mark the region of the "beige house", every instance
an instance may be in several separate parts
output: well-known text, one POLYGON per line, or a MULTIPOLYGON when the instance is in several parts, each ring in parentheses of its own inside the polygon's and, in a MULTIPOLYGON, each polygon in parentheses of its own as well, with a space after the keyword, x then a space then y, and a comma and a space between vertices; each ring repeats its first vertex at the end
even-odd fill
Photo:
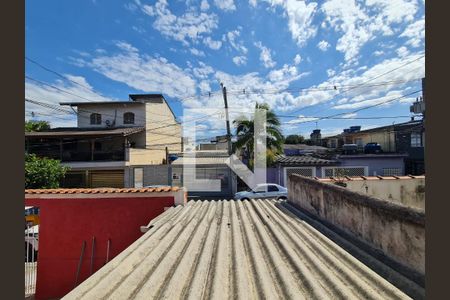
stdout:
POLYGON ((168 152, 180 152, 182 148, 181 131, 181 124, 176 121, 176 117, 162 94, 145 94, 143 95, 129 95, 130 99, 126 101, 90 102, 81 102, 59 103, 65 106, 69 106, 77 111, 77 127, 70 127, 57 128, 42 132, 25 133, 26 150, 30 153, 61 160, 63 164, 71 168, 62 185, 68 187, 138 187, 149 184, 165 184, 164 178, 169 176, 166 165, 168 152), (150 177, 152 173, 159 181, 155 183, 150 177))

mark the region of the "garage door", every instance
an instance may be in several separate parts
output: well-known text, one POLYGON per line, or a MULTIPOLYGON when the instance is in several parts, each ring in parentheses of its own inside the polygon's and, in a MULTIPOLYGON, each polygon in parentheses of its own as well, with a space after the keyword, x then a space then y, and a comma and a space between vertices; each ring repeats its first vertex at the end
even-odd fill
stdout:
POLYGON ((93 188, 104 187, 123 188, 124 186, 124 170, 103 170, 101 171, 91 171, 90 174, 90 186, 93 188))

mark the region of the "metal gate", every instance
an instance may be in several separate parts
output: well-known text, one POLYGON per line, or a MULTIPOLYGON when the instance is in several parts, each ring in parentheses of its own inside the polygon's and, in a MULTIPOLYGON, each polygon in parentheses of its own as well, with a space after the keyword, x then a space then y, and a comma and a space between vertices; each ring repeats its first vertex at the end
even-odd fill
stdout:
POLYGON ((37 265, 38 251, 39 229, 39 225, 35 225, 29 221, 25 227, 25 288, 25 297, 35 294, 36 286, 37 265))
POLYGON ((105 170, 99 171, 95 170, 90 172, 90 186, 93 188, 109 187, 114 188, 124 188, 124 170, 105 170))

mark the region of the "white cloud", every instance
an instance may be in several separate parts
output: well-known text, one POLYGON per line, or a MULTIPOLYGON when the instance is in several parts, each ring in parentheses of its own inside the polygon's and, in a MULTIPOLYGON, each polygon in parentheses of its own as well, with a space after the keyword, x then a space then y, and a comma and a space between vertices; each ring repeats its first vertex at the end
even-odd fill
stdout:
POLYGON ((271 68, 275 66, 276 64, 277 63, 273 61, 271 55, 271 50, 264 46, 263 46, 261 42, 260 41, 253 44, 261 50, 260 56, 260 60, 266 68, 271 68))
MULTIPOLYGON (((380 104, 390 100, 398 98, 402 96, 402 91, 396 90, 394 91, 389 91, 385 96, 381 97, 374 98, 367 100, 356 102, 338 105, 337 105, 332 108, 337 109, 356 109, 368 106, 380 104)), ((391 105, 396 101, 392 101, 381 105, 379 106, 387 106, 391 105)))
POLYGON ((290 124, 296 124, 318 120, 318 118, 316 117, 308 117, 303 115, 299 115, 296 119, 291 120, 285 123, 290 124))
POLYGON ((202 0, 200 7, 201 10, 204 11, 208 10, 210 6, 209 5, 207 0, 202 0))
POLYGON ((280 6, 283 8, 288 19, 288 27, 291 33, 293 39, 294 39, 298 46, 304 46, 309 39, 315 36, 317 31, 317 27, 312 23, 314 15, 316 11, 317 3, 313 2, 306 4, 306 1, 288 0, 271 0, 272 6, 280 6))
POLYGON ((233 0, 214 0, 214 4, 220 9, 226 11, 232 11, 236 9, 236 7, 233 0))
POLYGON ((300 63, 302 59, 300 55, 298 54, 297 54, 294 59, 294 64, 296 65, 300 64, 300 63))
POLYGON ((202 51, 195 48, 192 48, 188 50, 192 53, 190 54, 192 54, 196 56, 199 56, 204 57, 205 55, 206 54, 202 51))
MULTIPOLYGON (((90 85, 84 77, 68 74, 63 75, 70 81, 58 80, 51 82, 47 85, 35 82, 31 80, 26 80, 25 85, 25 97, 37 101, 42 102, 59 107, 59 102, 82 102, 105 101, 113 101, 118 99, 109 98, 94 91, 93 87, 90 85), (48 86, 50 85, 54 86, 55 88, 48 86)), ((70 109, 62 105, 60 108, 67 111, 67 113, 57 111, 34 104, 26 102, 25 107, 25 113, 30 118, 33 112, 34 118, 32 119, 50 121, 52 127, 59 127, 76 126, 76 116, 72 114, 70 109)))
POLYGON ((328 77, 331 77, 335 75, 336 73, 336 71, 332 69, 327 69, 327 72, 326 70, 328 77))
POLYGON ((325 20, 336 31, 344 34, 337 40, 336 50, 344 53, 345 61, 351 61, 356 59, 361 48, 378 34, 385 35, 393 35, 399 24, 413 20, 414 16, 418 9, 416 1, 394 0, 368 0, 363 8, 354 0, 330 0, 323 4, 321 8, 326 16, 325 20))
POLYGON ((166 0, 159 0, 154 6, 146 5, 141 5, 142 11, 148 15, 156 18, 152 26, 163 35, 174 39, 181 42, 185 45, 189 45, 189 40, 196 42, 199 39, 203 37, 203 35, 210 33, 218 27, 218 19, 217 15, 204 13, 205 12, 198 13, 194 11, 189 11, 179 16, 174 15, 168 8, 168 4, 166 0))
POLYGON ((196 94, 196 81, 188 74, 180 68, 163 57, 157 58, 143 54, 140 54, 138 50, 132 46, 124 42, 116 43, 122 50, 120 53, 111 55, 99 55, 87 63, 92 69, 115 81, 122 82, 133 88, 146 92, 162 92, 171 97, 176 97, 181 98, 196 94))
POLYGON ((210 74, 214 73, 214 69, 212 67, 208 66, 202 62, 199 62, 199 67, 195 68, 192 69, 193 73, 195 77, 200 79, 204 79, 208 78, 210 74))
POLYGON ((244 46, 242 41, 239 41, 238 43, 237 39, 240 35, 240 33, 239 28, 236 30, 230 31, 225 34, 227 35, 224 35, 223 40, 228 40, 231 46, 236 50, 244 54, 248 53, 248 49, 244 46))
POLYGON ((414 47, 418 47, 424 42, 425 36, 425 20, 423 19, 410 24, 400 36, 401 37, 405 37, 409 38, 406 44, 411 46, 414 47))
POLYGON ((257 0, 249 0, 249 3, 251 7, 256 7, 257 5, 257 0))
POLYGON ((327 41, 323 40, 321 41, 317 44, 317 47, 322 51, 327 51, 330 46, 330 45, 327 41))
POLYGON ((245 65, 247 62, 247 58, 244 56, 236 56, 232 59, 234 63, 234 64, 238 65, 236 66, 245 65))
POLYGON ((207 38, 203 39, 203 43, 213 50, 217 50, 221 48, 222 44, 222 42, 211 39, 211 37, 205 37, 207 38))
POLYGON ((409 50, 405 47, 403 46, 399 48, 396 50, 396 54, 397 53, 399 57, 404 57, 408 55, 409 54, 409 50))
POLYGON ((380 50, 376 50, 378 51, 374 51, 373 55, 376 56, 380 56, 384 54, 384 51, 380 50))

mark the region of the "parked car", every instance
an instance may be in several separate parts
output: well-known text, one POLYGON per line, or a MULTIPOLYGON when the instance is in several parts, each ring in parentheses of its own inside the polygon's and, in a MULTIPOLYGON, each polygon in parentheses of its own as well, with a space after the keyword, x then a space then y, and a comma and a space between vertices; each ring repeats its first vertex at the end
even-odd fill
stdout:
POLYGON ((253 189, 249 189, 246 191, 242 191, 235 194, 234 199, 238 200, 261 199, 267 199, 271 198, 276 199, 287 199, 288 191, 285 187, 276 184, 268 183, 270 184, 259 184, 253 189))
POLYGON ((364 148, 364 153, 368 154, 381 153, 382 151, 381 145, 377 143, 373 142, 374 143, 367 143, 364 148))
POLYGON ((33 262, 37 261, 38 249, 39 229, 39 225, 35 225, 25 229, 25 262, 33 262))

